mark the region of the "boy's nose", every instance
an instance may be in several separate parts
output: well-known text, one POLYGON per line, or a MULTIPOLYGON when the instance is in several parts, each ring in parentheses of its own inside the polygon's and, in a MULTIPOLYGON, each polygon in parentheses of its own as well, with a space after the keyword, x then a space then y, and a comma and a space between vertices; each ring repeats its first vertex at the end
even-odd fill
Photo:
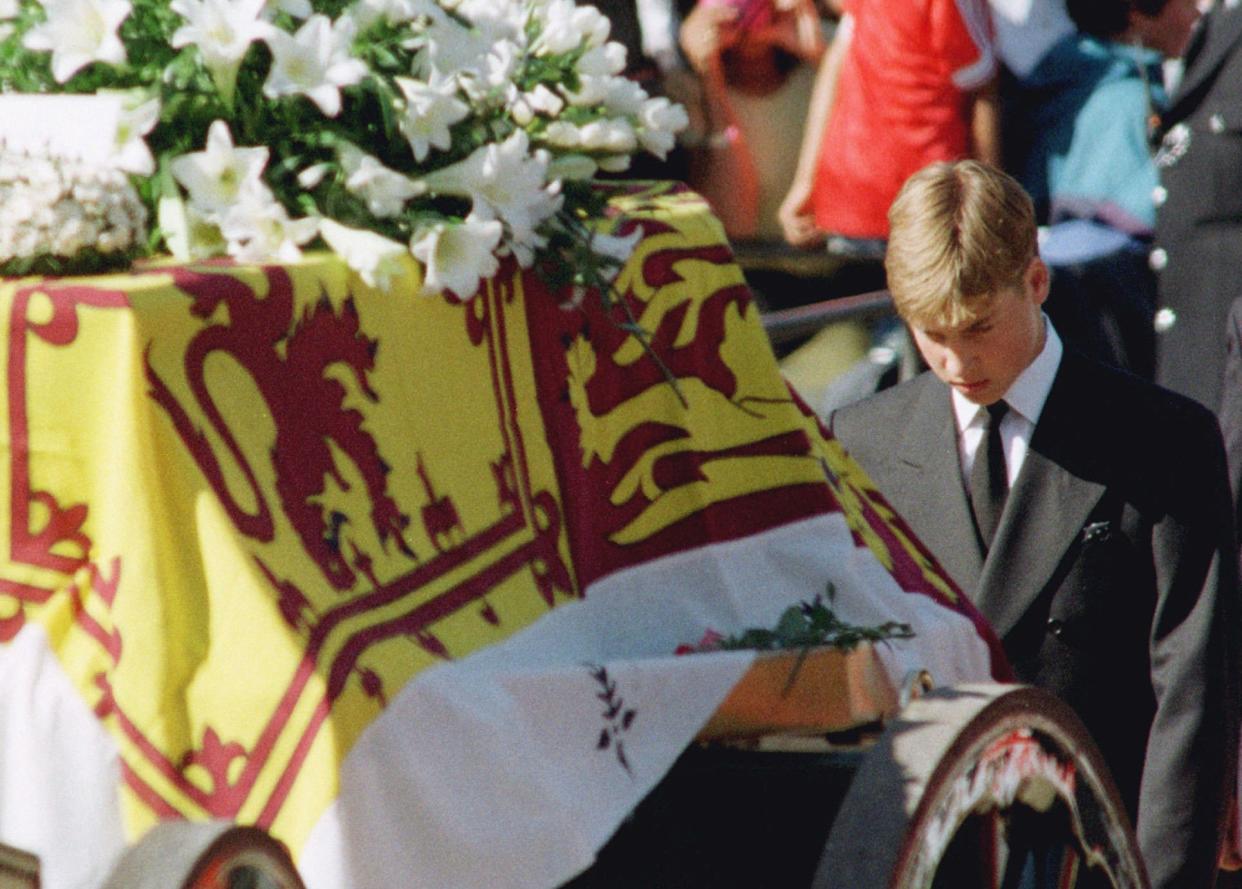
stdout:
POLYGON ((949 377, 953 379, 961 379, 962 373, 965 371, 969 364, 968 356, 959 351, 951 349, 945 349, 943 355, 942 361, 944 370, 949 377))

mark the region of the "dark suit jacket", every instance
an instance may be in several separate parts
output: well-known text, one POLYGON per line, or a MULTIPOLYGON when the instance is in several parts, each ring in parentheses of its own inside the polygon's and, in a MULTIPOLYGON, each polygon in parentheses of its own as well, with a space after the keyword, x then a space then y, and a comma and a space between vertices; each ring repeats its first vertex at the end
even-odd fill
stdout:
POLYGON ((1242 527, 1242 297, 1232 302, 1229 312, 1226 335, 1226 355, 1224 385, 1221 401, 1220 422, 1224 436, 1230 477, 1230 487, 1234 497, 1235 509, 1235 527, 1242 527))
POLYGON ((986 561, 980 554, 962 481, 949 390, 930 373, 833 414, 832 431, 990 621, 1001 638, 1019 679, 1049 689, 1073 706, 1100 746, 1133 818, 1155 887, 1211 886, 1223 803, 1235 777, 1238 707, 1233 639, 1238 636, 1232 515, 1220 432, 1212 413, 1190 401, 1066 351, 986 561))
POLYGON ((1160 306, 1173 312, 1172 325, 1157 335, 1157 382, 1195 398, 1213 410, 1218 407, 1225 353, 1224 332, 1229 303, 1242 292, 1237 272, 1242 263, 1242 3, 1230 8, 1220 1, 1206 17, 1188 49, 1184 74, 1161 120, 1163 146, 1156 156, 1165 197, 1157 209, 1156 254, 1160 306))

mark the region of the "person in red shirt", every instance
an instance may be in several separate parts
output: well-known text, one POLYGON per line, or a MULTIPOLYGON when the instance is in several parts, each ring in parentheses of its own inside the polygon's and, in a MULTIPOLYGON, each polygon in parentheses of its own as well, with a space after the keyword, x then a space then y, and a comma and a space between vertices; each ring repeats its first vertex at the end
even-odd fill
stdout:
POLYGON ((795 246, 812 246, 835 234, 851 241, 882 243, 888 234, 887 211, 905 179, 931 162, 970 157, 999 164, 998 112, 995 99, 996 66, 988 0, 845 0, 841 26, 819 69, 804 132, 797 172, 778 214, 786 239, 795 246))

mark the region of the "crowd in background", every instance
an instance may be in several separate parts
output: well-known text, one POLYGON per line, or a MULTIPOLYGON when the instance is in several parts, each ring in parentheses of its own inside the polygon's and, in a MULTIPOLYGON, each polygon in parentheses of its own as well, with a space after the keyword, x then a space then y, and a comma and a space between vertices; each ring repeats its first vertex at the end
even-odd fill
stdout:
POLYGON ((1228 264, 1242 255, 1226 226, 1242 222, 1242 103, 1219 97, 1234 78, 1217 76, 1242 28, 1234 0, 1220 0, 1213 30, 1198 23, 1210 0, 735 0, 600 0, 630 52, 630 74, 687 106, 692 122, 677 152, 662 166, 639 169, 633 174, 685 180, 709 200, 734 244, 786 242, 792 249, 822 252, 879 266, 887 233, 886 211, 904 178, 931 161, 972 157, 998 165, 1018 178, 1036 201, 1041 223, 1041 253, 1054 273, 1048 312, 1063 335, 1079 350, 1220 408, 1229 304, 1236 294, 1228 264), (1212 58, 1189 88, 1177 89, 1184 58, 1206 44, 1212 58))

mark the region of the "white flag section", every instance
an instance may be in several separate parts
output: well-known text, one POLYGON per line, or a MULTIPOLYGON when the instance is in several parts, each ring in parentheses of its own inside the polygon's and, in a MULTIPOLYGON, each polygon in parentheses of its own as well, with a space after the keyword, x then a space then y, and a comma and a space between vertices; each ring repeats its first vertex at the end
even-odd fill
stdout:
MULTIPOLYGON (((880 645, 884 665, 896 685, 909 669, 928 669, 939 684, 990 678, 989 651, 969 620, 922 595, 903 592, 867 549, 857 548, 842 515, 832 513, 730 542, 710 545, 613 574, 590 587, 584 600, 560 607, 501 644, 418 674, 362 736, 341 767, 339 796, 323 815, 303 849, 292 851, 310 889, 467 889, 502 885, 509 889, 554 889, 586 868, 629 812, 655 786, 746 670, 751 653, 671 656, 678 643, 696 641, 708 627, 727 633, 773 624, 783 609, 835 587, 834 608, 845 621, 870 624, 893 620, 911 623, 917 638, 880 645)), ((0 839, 40 855, 46 889, 97 888, 124 843, 118 799, 119 769, 114 743, 76 693, 48 647, 42 628, 32 622, 0 654, 0 839)))
POLYGON ((837 591, 832 605, 842 619, 856 623, 909 622, 917 638, 879 646, 894 685, 911 669, 924 668, 941 684, 990 679, 989 652, 970 621, 922 595, 903 592, 868 550, 857 548, 842 516, 834 513, 726 543, 710 545, 610 575, 590 588, 584 600, 555 610, 529 629, 462 661, 427 671, 411 682, 363 736, 344 762, 339 800, 325 813, 300 856, 299 867, 310 889, 431 889, 505 886, 509 889, 553 889, 583 870, 631 810, 659 781, 745 671, 752 656, 738 653, 669 657, 679 643, 697 641, 708 626, 728 634, 750 626, 772 626, 783 609, 823 593, 830 580, 837 591), (604 719, 599 672, 586 664, 602 665, 623 709, 635 713, 627 728, 613 731, 614 721, 604 719), (601 732, 608 732, 608 746, 600 748, 601 732))
POLYGON ((39 855, 41 884, 44 889, 94 889, 102 884, 125 843, 120 811, 120 763, 114 743, 72 684, 51 649, 42 626, 31 621, 8 645, 0 646, 0 841, 39 855))

